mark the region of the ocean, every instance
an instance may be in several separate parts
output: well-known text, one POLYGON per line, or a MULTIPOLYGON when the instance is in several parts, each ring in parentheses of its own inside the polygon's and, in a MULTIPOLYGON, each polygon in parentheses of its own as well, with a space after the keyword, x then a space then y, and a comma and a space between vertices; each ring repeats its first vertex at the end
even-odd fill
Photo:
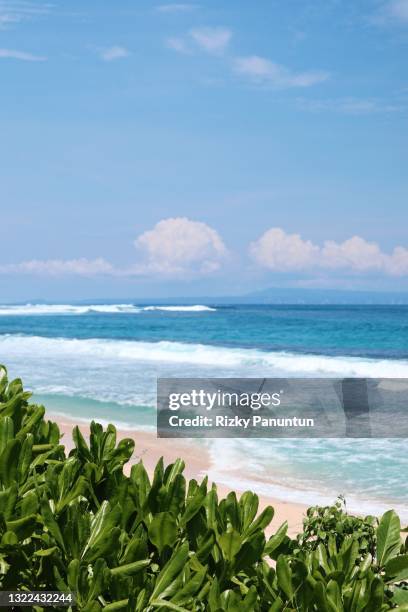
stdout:
MULTIPOLYGON (((112 422, 124 428, 155 431, 156 378, 160 376, 209 377, 337 376, 389 377, 408 378, 408 306, 332 306, 244 305, 146 306, 127 303, 87 305, 32 305, 0 306, 0 362, 7 366, 10 377, 19 376, 33 393, 35 400, 44 404, 53 413, 79 420, 96 419, 103 423, 112 422)), ((408 522, 408 490, 405 484, 408 471, 408 443, 404 440, 369 440, 215 439, 197 442, 208 445, 212 460, 210 475, 214 480, 286 500, 307 503, 331 503, 340 494, 345 496, 350 509, 368 513, 379 513, 393 506, 408 522)))

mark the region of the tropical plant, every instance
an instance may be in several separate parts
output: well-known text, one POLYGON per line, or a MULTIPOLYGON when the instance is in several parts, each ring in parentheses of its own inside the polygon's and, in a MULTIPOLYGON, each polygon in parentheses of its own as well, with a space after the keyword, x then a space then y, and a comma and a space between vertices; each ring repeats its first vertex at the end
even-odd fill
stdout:
POLYGON ((265 531, 273 519, 274 509, 269 506, 259 512, 259 497, 248 491, 238 497, 233 491, 220 500, 215 485, 209 486, 207 481, 186 480, 182 459, 166 467, 160 458, 150 479, 142 462, 133 465, 128 477, 122 467, 131 459, 134 443, 129 439, 117 440, 115 427, 92 423, 88 443, 76 427, 73 431, 74 448, 67 457, 57 424, 45 420, 43 407, 30 403, 30 394, 24 391, 20 379, 9 382, 4 368, 0 383, 0 590, 56 590, 75 593, 76 603, 70 607, 85 612, 124 610, 135 612, 167 611, 254 612, 300 611, 305 612, 379 612, 397 607, 408 611, 408 545, 402 541, 400 521, 392 510, 379 520, 351 517, 341 505, 309 509, 303 532, 295 539, 288 537, 286 522, 268 538, 265 531))

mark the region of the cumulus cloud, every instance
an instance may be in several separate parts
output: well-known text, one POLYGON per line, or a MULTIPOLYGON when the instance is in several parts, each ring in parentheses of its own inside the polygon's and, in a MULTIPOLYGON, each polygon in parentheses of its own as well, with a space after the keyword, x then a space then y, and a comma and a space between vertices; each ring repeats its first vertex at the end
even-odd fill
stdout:
POLYGON ((6 264, 0 265, 0 274, 28 274, 58 276, 65 275, 90 276, 105 274, 112 275, 115 271, 114 267, 108 262, 102 258, 91 260, 84 258, 65 260, 58 259, 48 260, 30 260, 15 264, 6 264))
POLYGON ((216 272, 220 267, 227 254, 227 250, 218 232, 205 223, 194 221, 184 217, 160 220, 151 230, 146 231, 136 238, 135 243, 139 253, 138 261, 125 267, 118 267, 103 258, 90 259, 82 258, 68 260, 56 259, 43 260, 35 259, 25 261, 18 263, 0 264, 0 275, 18 274, 56 276, 73 275, 87 277, 105 275, 113 277, 174 276, 186 276, 190 277, 210 274, 216 272))
POLYGON ((309 241, 303 240, 299 234, 286 234, 281 228, 271 228, 264 233, 257 241, 250 244, 250 253, 256 262, 262 266, 274 270, 286 271, 301 270, 313 266, 316 260, 319 249, 309 241))
POLYGON ((101 59, 105 61, 113 61, 118 59, 125 58, 129 56, 128 50, 123 47, 119 46, 111 46, 111 47, 101 50, 100 55, 101 59))
POLYGON ((209 53, 221 53, 226 50, 227 46, 228 46, 232 36, 231 30, 223 27, 204 27, 200 28, 195 28, 189 31, 190 36, 197 45, 203 50, 209 53))
POLYGON ((249 78, 255 82, 267 84, 278 89, 293 88, 298 87, 302 88, 309 87, 329 79, 329 73, 324 71, 316 71, 294 72, 287 68, 266 58, 255 55, 242 57, 234 59, 234 69, 236 73, 249 78))
POLYGON ((378 272, 393 276, 403 276, 408 274, 408 249, 398 246, 389 254, 382 251, 377 243, 368 241, 361 237, 355 236, 340 243, 329 240, 325 241, 323 246, 315 245, 310 240, 305 240, 298 234, 289 234, 280 228, 270 228, 258 240, 250 244, 250 256, 261 266, 277 272, 292 272, 319 270, 341 270, 361 273, 378 272))
POLYGON ((11 49, 1 48, 0 51, 0 59, 14 59, 22 61, 34 62, 38 62, 45 61, 47 58, 43 56, 39 56, 28 52, 11 49))
POLYGON ((359 271, 365 271, 387 269, 387 264, 388 256, 382 253, 380 247, 375 242, 369 242, 359 236, 355 236, 340 243, 333 241, 326 241, 323 246, 319 251, 320 266, 334 269, 339 268, 348 268, 359 271))
POLYGON ((152 230, 146 231, 136 239, 135 245, 144 257, 144 262, 135 266, 134 273, 150 272, 162 275, 207 274, 218 270, 227 253, 227 250, 218 232, 205 223, 194 221, 184 217, 164 219, 157 223, 152 230))

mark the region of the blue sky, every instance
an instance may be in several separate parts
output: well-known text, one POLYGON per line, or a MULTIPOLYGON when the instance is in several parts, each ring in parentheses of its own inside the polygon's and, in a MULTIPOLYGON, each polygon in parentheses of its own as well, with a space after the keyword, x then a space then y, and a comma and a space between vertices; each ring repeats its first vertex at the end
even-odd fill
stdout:
POLYGON ((0 299, 123 297, 238 294, 271 286, 398 290, 408 290, 407 56, 408 38, 408 0, 332 0, 152 2, 126 0, 37 2, 0 0, 0 203, 0 299))

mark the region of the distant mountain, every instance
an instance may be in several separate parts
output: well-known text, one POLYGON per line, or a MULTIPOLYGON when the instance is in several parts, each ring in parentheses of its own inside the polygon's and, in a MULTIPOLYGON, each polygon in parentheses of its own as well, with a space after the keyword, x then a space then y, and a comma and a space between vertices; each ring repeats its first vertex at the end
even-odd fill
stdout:
POLYGON ((386 292, 364 291, 312 289, 282 288, 269 288, 264 290, 249 293, 242 299, 246 303, 269 304, 356 304, 401 305, 408 304, 408 293, 396 292, 386 292))
POLYGON ((259 304, 326 305, 341 305, 345 304, 356 305, 408 305, 408 293, 401 292, 336 290, 289 288, 279 288, 273 287, 267 289, 248 293, 240 296, 184 296, 164 298, 152 297, 142 297, 102 298, 91 298, 79 300, 65 300, 61 302, 40 299, 15 302, 2 302, 6 304, 56 304, 60 303, 81 305, 98 304, 133 304, 146 306, 153 305, 198 305, 259 304))

